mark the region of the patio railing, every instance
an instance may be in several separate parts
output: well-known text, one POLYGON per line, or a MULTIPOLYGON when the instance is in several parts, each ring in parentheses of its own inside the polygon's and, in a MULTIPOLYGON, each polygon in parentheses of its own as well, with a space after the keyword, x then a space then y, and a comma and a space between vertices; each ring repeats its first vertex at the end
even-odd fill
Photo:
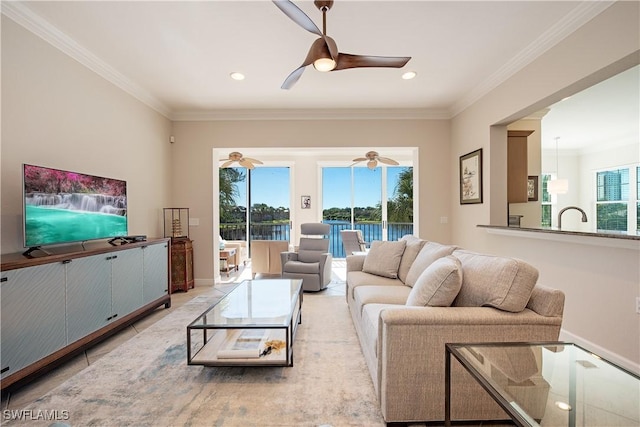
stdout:
MULTIPOLYGON (((290 241, 290 229, 288 223, 252 223, 250 229, 250 235, 248 240, 283 240, 290 241)), ((330 239, 330 251, 334 258, 344 258, 345 254, 340 233, 340 230, 347 230, 352 229, 351 223, 347 222, 333 221, 329 221, 331 228, 329 237, 330 239)), ((226 223, 220 225, 220 233, 223 239, 228 240, 247 240, 246 223, 226 223)), ((379 221, 375 223, 361 222, 354 223, 353 229, 361 230, 365 241, 370 244, 373 240, 382 240, 382 225, 379 221)), ((387 232, 388 236, 387 240, 397 240, 407 234, 413 234, 413 223, 388 223, 388 227, 387 232)))

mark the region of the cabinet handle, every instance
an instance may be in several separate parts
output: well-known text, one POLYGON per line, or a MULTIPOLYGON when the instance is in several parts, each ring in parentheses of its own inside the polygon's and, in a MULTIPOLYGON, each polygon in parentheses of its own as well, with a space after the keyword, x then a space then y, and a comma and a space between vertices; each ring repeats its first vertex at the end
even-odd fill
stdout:
POLYGON ((0 280, 0 282, 7 282, 8 280, 8 278, 6 277, 2 277, 0 280))
POLYGON ((64 260, 63 259, 62 264, 67 264, 71 263, 72 260, 64 260))
POLYGON ((10 367, 8 366, 6 367, 1 370, 0 369, 0 374, 4 373, 8 371, 9 371, 10 367))

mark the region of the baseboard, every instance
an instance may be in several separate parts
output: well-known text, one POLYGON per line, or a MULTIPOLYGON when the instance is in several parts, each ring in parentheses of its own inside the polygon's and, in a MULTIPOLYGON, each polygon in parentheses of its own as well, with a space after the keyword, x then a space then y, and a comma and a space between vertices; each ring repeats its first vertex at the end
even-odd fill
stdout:
POLYGON ((583 347, 628 370, 640 375, 640 363, 635 362, 596 344, 577 335, 571 333, 561 328, 559 339, 562 341, 571 342, 583 347))
POLYGON ((194 279, 194 282, 195 286, 213 286, 214 284, 214 279, 194 279))

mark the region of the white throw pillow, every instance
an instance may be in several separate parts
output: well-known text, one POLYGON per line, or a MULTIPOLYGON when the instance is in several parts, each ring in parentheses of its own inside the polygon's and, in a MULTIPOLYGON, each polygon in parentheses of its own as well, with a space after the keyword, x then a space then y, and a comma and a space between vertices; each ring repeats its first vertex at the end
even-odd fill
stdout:
POLYGON ((423 306, 446 307, 450 306, 460 291, 462 284, 462 269, 460 261, 454 256, 450 255, 438 259, 428 266, 419 277, 416 281, 407 299, 406 305, 411 306, 423 306))
POLYGON ((425 243, 413 262, 406 276, 405 285, 413 287, 418 278, 428 266, 438 259, 452 254, 457 247, 450 245, 444 245, 434 242, 428 241, 430 242, 425 243))
POLYGON ((398 270, 406 244, 406 241, 373 241, 370 249, 365 258, 362 271, 372 274, 393 279, 398 278, 398 270))

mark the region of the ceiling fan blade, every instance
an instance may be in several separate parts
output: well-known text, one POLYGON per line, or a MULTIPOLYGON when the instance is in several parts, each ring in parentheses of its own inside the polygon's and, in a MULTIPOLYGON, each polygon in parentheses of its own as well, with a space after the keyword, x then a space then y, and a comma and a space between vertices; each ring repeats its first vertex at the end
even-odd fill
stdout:
POLYGON ((339 53, 336 67, 331 71, 334 71, 352 68, 369 67, 376 67, 399 68, 403 67, 412 57, 391 57, 377 56, 355 55, 343 53, 339 53))
POLYGON ((251 162, 246 160, 247 159, 241 159, 239 162, 240 165, 247 168, 248 169, 253 169, 254 167, 254 166, 251 162))
POLYGON ((247 157, 244 158, 244 159, 250 162, 257 164, 263 164, 263 162, 259 160, 247 157))
POLYGON ((317 35, 325 37, 316 25, 302 10, 298 8, 295 4, 288 0, 273 0, 273 3, 292 20, 306 30, 317 35))
POLYGON ((280 89, 291 89, 299 79, 304 71, 306 67, 306 65, 302 65, 291 73, 285 80, 282 85, 280 89))
POLYGON ((359 158, 354 159, 351 161, 355 162, 359 162, 364 161, 369 159, 362 157, 359 158))
POLYGON ((382 163, 390 165, 398 165, 400 164, 396 161, 392 159, 384 157, 379 157, 376 159, 382 163))
POLYGON ((220 166, 220 168, 226 168, 233 163, 233 160, 229 160, 227 161, 220 166))

